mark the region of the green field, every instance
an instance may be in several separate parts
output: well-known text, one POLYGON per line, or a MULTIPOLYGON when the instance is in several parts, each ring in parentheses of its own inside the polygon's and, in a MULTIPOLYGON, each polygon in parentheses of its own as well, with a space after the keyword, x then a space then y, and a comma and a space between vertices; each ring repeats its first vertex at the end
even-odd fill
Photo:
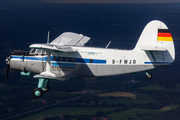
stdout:
POLYGON ((147 90, 154 90, 168 92, 180 92, 180 84, 176 84, 175 86, 177 87, 173 88, 164 88, 160 86, 147 86, 138 88, 136 89, 147 90))
POLYGON ((169 110, 174 109, 180 106, 180 105, 169 105, 165 107, 160 110, 166 111, 169 110))
POLYGON ((145 104, 151 102, 156 102, 152 96, 145 94, 133 93, 136 97, 136 99, 120 99, 116 98, 118 99, 114 98, 108 98, 104 99, 106 100, 108 104, 119 104, 120 103, 128 105, 133 104, 145 104))
POLYGON ((151 101, 155 101, 154 98, 150 95, 146 94, 134 93, 136 97, 136 100, 143 100, 151 102, 151 101))
POLYGON ((77 115, 95 115, 96 112, 101 111, 105 112, 112 111, 117 109, 119 108, 113 107, 97 107, 99 108, 91 107, 87 107, 89 108, 84 107, 80 108, 76 107, 72 108, 74 107, 65 107, 59 108, 61 107, 55 107, 57 108, 50 109, 36 114, 25 118, 20 120, 41 120, 45 117, 54 116, 59 116, 64 114, 77 115))
POLYGON ((132 99, 136 99, 136 96, 134 94, 127 92, 122 92, 116 91, 118 92, 111 92, 98 94, 98 96, 103 97, 107 97, 111 96, 116 97, 127 97, 132 99))
POLYGON ((112 120, 119 120, 123 119, 126 120, 130 117, 136 117, 137 113, 144 115, 143 114, 149 115, 150 114, 154 114, 162 112, 161 110, 154 110, 148 109, 136 108, 132 108, 134 109, 125 110, 123 111, 110 114, 108 115, 112 117, 112 120))
POLYGON ((137 89, 150 90, 162 90, 164 89, 160 86, 144 86, 146 87, 141 87, 137 89))
MULTIPOLYGON (((101 105, 104 105, 109 104, 107 105, 112 107, 85 107, 87 106, 79 107, 57 107, 50 109, 45 109, 41 111, 43 112, 33 113, 35 114, 20 120, 41 120, 46 117, 51 117, 70 114, 68 115, 94 115, 99 111, 106 113, 106 112, 110 113, 105 115, 107 116, 111 116, 113 120, 122 120, 122 119, 126 120, 130 117, 135 118, 133 117, 139 118, 143 116, 148 116, 156 114, 177 108, 180 105, 173 105, 163 106, 163 108, 158 108, 158 110, 148 109, 144 109, 147 108, 147 103, 152 103, 156 105, 160 103, 157 101, 150 95, 145 93, 147 92, 143 90, 151 90, 159 92, 165 91, 164 92, 171 90, 169 91, 175 91, 180 90, 179 88, 165 88, 158 86, 144 86, 146 87, 135 88, 135 90, 130 92, 122 92, 116 91, 108 93, 104 93, 101 95, 105 95, 103 97, 99 97, 97 101, 100 102, 106 102, 101 105), (125 106, 125 110, 121 111, 117 111, 122 109, 124 104, 125 106), (132 96, 135 99, 131 99, 132 96), (136 92, 141 91, 138 93, 136 92), (124 98, 122 97, 125 96, 124 98), (115 111, 117 112, 112 112, 115 111)), ((6 85, 2 84, 0 87, 0 90, 8 91, 12 91, 14 89, 19 89, 27 87, 28 86, 16 85, 6 85)), ((50 93, 54 95, 52 96, 57 96, 56 99, 60 101, 58 97, 63 95, 66 97, 71 98, 75 97, 73 95, 69 94, 64 93, 59 91, 55 91, 50 93)), ((32 101, 26 100, 26 105, 28 101, 30 103, 28 104, 39 102, 40 102, 47 99, 45 98, 41 98, 43 99, 32 99, 30 100, 32 101)), ((100 91, 102 90, 96 89, 89 89, 89 91, 91 90, 94 92, 100 91)), ((8 107, 8 111, 13 111, 14 107, 8 107)), ((83 99, 86 98, 84 101, 89 98, 85 96, 81 96, 83 99)), ((23 93, 28 93, 29 95, 29 91, 24 90, 23 93)), ((90 100, 94 97, 89 97, 90 100)), ((72 102, 76 104, 76 101, 72 102)), ((90 102, 85 103, 88 105, 89 103, 90 102)), ((97 96, 94 98, 97 98, 98 94, 97 96)), ((7 99, 7 96, 6 98, 3 99, 7 99)))
POLYGON ((145 104, 151 102, 155 102, 157 101, 153 101, 139 100, 133 100, 119 99, 106 99, 108 104, 122 104, 120 103, 128 105, 135 104, 145 104))

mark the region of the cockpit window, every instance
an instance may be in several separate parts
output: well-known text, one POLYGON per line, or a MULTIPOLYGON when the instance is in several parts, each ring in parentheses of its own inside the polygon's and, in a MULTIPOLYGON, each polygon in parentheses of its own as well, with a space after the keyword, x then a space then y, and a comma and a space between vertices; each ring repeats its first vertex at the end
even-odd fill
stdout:
POLYGON ((46 54, 46 51, 42 50, 42 54, 46 54))
POLYGON ((46 51, 45 51, 41 49, 37 49, 33 48, 30 50, 30 54, 46 54, 46 51))
POLYGON ((40 49, 36 49, 35 53, 42 53, 42 50, 40 49))
POLYGON ((30 53, 35 53, 36 48, 35 50, 33 47, 30 51, 30 53))

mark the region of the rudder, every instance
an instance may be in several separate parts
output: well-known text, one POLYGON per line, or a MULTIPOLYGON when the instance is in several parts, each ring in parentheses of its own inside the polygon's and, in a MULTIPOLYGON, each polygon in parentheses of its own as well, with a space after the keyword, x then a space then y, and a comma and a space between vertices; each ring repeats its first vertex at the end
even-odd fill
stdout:
POLYGON ((162 53, 163 58, 161 59, 156 59, 156 57, 154 57, 154 62, 164 62, 171 63, 173 62, 175 58, 175 54, 174 45, 173 39, 169 30, 166 25, 162 22, 157 20, 152 20, 154 21, 149 22, 144 29, 134 49, 135 50, 141 50, 148 51, 154 53, 154 55, 159 55, 157 54, 162 53))

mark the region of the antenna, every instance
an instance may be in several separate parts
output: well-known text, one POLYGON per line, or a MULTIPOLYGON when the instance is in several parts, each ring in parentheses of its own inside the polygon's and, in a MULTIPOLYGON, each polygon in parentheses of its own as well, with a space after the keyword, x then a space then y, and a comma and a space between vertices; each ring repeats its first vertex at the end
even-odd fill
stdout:
POLYGON ((109 41, 109 42, 105 48, 108 48, 109 44, 110 46, 111 41, 109 41))
POLYGON ((47 42, 48 45, 49 43, 49 38, 50 32, 48 30, 47 42))

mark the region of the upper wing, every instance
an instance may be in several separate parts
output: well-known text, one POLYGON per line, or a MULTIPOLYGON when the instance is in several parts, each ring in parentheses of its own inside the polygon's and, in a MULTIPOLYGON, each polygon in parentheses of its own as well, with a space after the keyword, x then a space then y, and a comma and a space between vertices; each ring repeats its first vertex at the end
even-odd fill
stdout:
POLYGON ((84 36, 85 35, 70 32, 66 32, 62 34, 50 43, 51 44, 56 45, 60 46, 58 45, 69 46, 83 46, 89 41, 90 37, 84 36))
POLYGON ((60 46, 49 44, 33 44, 29 46, 31 47, 29 48, 33 48, 42 49, 46 51, 52 51, 65 52, 75 52, 77 51, 71 48, 72 47, 64 46, 60 46))
POLYGON ((52 51, 67 52, 76 52, 76 50, 72 49, 71 45, 72 46, 83 46, 88 42, 90 38, 86 36, 81 35, 83 34, 78 34, 70 32, 66 32, 62 34, 54 40, 49 44, 50 43, 46 44, 34 44, 30 45, 30 48, 33 48, 42 49, 46 51, 52 51))

